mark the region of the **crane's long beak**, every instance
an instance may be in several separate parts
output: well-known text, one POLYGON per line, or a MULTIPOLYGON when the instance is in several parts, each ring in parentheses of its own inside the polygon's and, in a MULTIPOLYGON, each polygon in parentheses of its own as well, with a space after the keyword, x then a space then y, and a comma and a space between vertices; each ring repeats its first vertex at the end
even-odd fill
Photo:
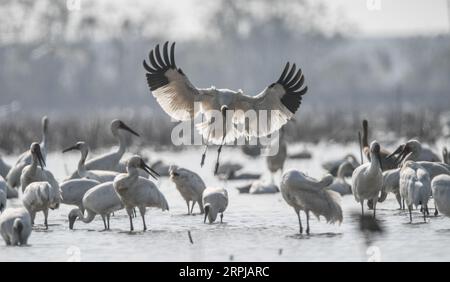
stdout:
POLYGON ((140 137, 140 135, 132 129, 122 122, 121 124, 120 122, 119 128, 120 128, 127 131, 136 136, 140 137))
POLYGON ((388 154, 387 159, 389 159, 393 157, 395 155, 399 153, 404 149, 405 145, 403 144, 401 145, 393 152, 389 155, 388 154))
POLYGON ((62 152, 65 153, 72 150, 76 150, 80 148, 79 147, 78 145, 74 145, 74 146, 69 147, 63 150, 62 152))
POLYGON ((156 178, 161 176, 154 170, 142 161, 141 166, 141 168, 145 171, 156 180, 158 179, 156 178))
POLYGON ((42 155, 40 148, 38 148, 36 152, 37 158, 42 169, 44 169, 44 168, 46 165, 45 161, 42 155))
POLYGON ((395 161, 397 165, 400 165, 404 160, 407 156, 409 152, 409 149, 408 151, 406 146, 405 146, 395 161))

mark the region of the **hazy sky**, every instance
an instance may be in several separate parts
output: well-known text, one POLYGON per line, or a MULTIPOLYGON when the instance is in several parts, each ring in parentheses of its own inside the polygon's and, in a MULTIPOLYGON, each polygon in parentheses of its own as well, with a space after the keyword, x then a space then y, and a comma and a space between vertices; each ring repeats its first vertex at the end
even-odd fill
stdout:
POLYGON ((324 0, 323 2, 337 14, 341 12, 347 18, 356 24, 363 35, 388 35, 386 36, 397 35, 404 36, 406 35, 450 33, 449 24, 449 14, 448 0, 324 0))

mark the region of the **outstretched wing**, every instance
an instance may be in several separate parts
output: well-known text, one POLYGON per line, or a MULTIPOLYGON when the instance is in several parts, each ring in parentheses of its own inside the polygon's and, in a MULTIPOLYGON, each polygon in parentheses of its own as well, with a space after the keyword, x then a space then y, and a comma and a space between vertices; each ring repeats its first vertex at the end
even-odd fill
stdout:
POLYGON ((232 104, 228 107, 235 111, 233 118, 234 123, 240 125, 245 135, 254 137, 265 136, 278 130, 294 116, 300 105, 302 100, 302 96, 307 92, 307 86, 303 87, 304 83, 304 76, 300 67, 297 71, 295 63, 291 68, 288 61, 279 79, 261 92, 261 93, 253 97, 238 93, 232 104), (261 122, 258 126, 258 121, 261 121, 261 115, 265 115, 268 117, 267 122, 261 122), (251 114, 244 114, 249 111, 253 111, 257 118, 249 118, 251 114), (248 119, 248 126, 245 124, 248 119))
POLYGON ((144 59, 143 64, 146 71, 147 83, 153 95, 166 113, 176 120, 188 120, 194 118, 197 113, 194 108, 194 104, 199 92, 190 82, 181 69, 176 67, 174 56, 175 48, 175 41, 170 47, 170 56, 169 58, 168 42, 166 42, 163 47, 162 57, 160 52, 159 43, 149 54, 149 65, 144 59))

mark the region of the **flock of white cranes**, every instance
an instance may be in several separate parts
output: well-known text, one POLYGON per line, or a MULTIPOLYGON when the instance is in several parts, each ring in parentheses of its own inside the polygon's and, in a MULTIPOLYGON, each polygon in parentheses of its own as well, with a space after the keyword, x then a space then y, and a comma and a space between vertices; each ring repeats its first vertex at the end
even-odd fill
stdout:
MULTIPOLYGON (((126 134, 140 135, 122 121, 114 119, 111 124, 111 132, 118 142, 118 150, 88 160, 89 146, 81 140, 63 151, 78 150, 81 154, 77 169, 64 181, 58 182, 51 172, 46 169, 48 120, 45 116, 42 120, 42 139, 40 143, 34 141, 11 168, 0 159, 0 232, 7 245, 26 245, 37 213, 43 211, 45 228, 48 228, 48 214, 62 204, 76 206, 68 214, 69 229, 73 229, 76 222, 90 223, 100 214, 106 230, 110 228, 110 217, 117 211, 125 209, 129 217, 130 231, 134 230, 133 220, 138 209, 142 219, 143 230, 147 229, 145 217, 147 207, 169 210, 169 202, 153 180, 161 176, 146 164, 142 156, 134 155, 124 160, 126 134), (7 205, 8 198, 19 197, 24 206, 19 208, 12 208, 7 205)), ((329 223, 340 223, 344 220, 340 196, 352 194, 364 214, 365 200, 375 219, 377 203, 383 202, 389 193, 394 193, 401 208, 408 208, 410 221, 412 222, 412 210, 420 206, 425 222, 429 213, 429 199, 433 198, 436 212, 450 217, 450 169, 446 149, 442 160, 416 140, 409 140, 391 153, 382 148, 377 141, 368 142, 368 123, 364 120, 361 154, 366 156, 367 162, 361 164, 351 155, 324 165, 330 173, 317 180, 298 170, 293 169, 283 172, 284 165, 287 157, 287 146, 282 133, 277 154, 267 157, 267 166, 272 175, 272 181, 268 183, 258 180, 249 185, 248 191, 253 194, 280 192, 286 203, 294 209, 298 217, 299 231, 303 233, 300 210, 306 214, 306 234, 310 232, 310 212, 318 218, 323 217, 329 223), (282 172, 280 186, 275 185, 273 173, 282 172), (351 184, 345 179, 351 175, 351 184)), ((308 88, 303 86, 305 78, 301 69, 287 63, 279 79, 255 96, 248 96, 239 91, 224 89, 194 87, 185 74, 175 63, 174 46, 166 42, 160 51, 159 44, 149 53, 149 62, 143 61, 148 84, 153 95, 167 114, 178 120, 194 119, 197 114, 204 115, 204 120, 196 126, 207 142, 219 146, 214 174, 226 169, 229 176, 240 166, 220 167, 219 160, 222 145, 243 136, 247 138, 265 136, 281 129, 295 114, 308 88), (272 111, 271 123, 262 130, 238 126, 246 123, 245 118, 240 112, 249 110, 262 111, 272 111), (207 110, 218 110, 225 120, 224 129, 221 133, 212 128, 213 118, 207 110), (194 107, 195 102, 200 103, 200 108, 194 107)), ((169 168, 167 173, 187 205, 187 213, 192 214, 196 203, 205 222, 214 223, 219 215, 221 224, 229 201, 227 189, 208 186, 198 174, 188 169, 174 165, 169 168)), ((200 161, 203 166, 207 148, 200 161)), ((258 122, 251 119, 249 124, 258 122)))

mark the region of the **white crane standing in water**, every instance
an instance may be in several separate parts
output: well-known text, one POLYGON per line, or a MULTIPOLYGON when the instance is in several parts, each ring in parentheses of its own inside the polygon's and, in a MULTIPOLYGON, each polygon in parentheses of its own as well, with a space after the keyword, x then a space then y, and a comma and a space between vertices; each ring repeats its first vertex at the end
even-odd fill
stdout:
MULTIPOLYGON (((21 175, 24 168, 32 162, 32 155, 29 149, 27 151, 21 154, 18 159, 14 165, 9 171, 6 179, 8 183, 11 188, 19 187, 21 185, 20 180, 21 175)), ((47 153, 48 125, 49 122, 47 117, 45 115, 42 119, 42 139, 40 143, 40 149, 42 157, 45 163, 47 153)))
POLYGON ((382 166, 380 152, 380 145, 375 141, 373 141, 370 146, 370 162, 365 163, 361 165, 355 169, 352 175, 352 192, 355 198, 355 200, 361 204, 362 215, 364 215, 364 200, 372 200, 373 206, 373 213, 374 219, 376 214, 376 205, 378 200, 379 194, 382 188, 383 179, 382 174, 382 166))
POLYGON ((431 185, 432 189, 432 193, 436 208, 441 213, 450 218, 450 175, 439 175, 432 180, 431 185))
POLYGON ((405 201, 409 211, 410 221, 412 223, 412 211, 413 205, 416 206, 421 205, 424 219, 426 223, 426 213, 428 209, 427 207, 428 201, 431 195, 431 187, 430 176, 427 170, 419 164, 415 162, 411 161, 406 161, 403 165, 400 171, 400 178, 399 187, 401 196, 405 201))
POLYGON ((326 188, 333 182, 333 176, 329 174, 324 177, 319 181, 307 176, 301 172, 293 169, 283 174, 280 189, 284 200, 292 207, 293 207, 298 217, 300 234, 304 233, 301 221, 300 211, 304 210, 307 220, 307 227, 306 232, 308 235, 310 231, 309 220, 309 212, 312 212, 318 219, 320 215, 326 218, 327 223, 341 223, 343 219, 342 209, 340 203, 340 197, 339 193, 332 191, 326 188))
MULTIPOLYGON (((265 136, 274 132, 279 129, 293 117, 301 104, 302 97, 307 91, 307 87, 304 87, 304 76, 301 69, 297 69, 296 65, 287 63, 280 77, 276 82, 271 84, 256 96, 245 95, 241 90, 233 91, 228 89, 204 88, 198 88, 194 87, 182 70, 175 65, 175 42, 170 46, 170 55, 167 41, 163 47, 162 56, 158 45, 149 53, 149 64, 144 60, 143 64, 146 71, 148 85, 153 95, 166 113, 176 120, 193 120, 197 114, 202 113, 206 120, 195 125, 205 139, 207 145, 209 141, 219 146, 215 170, 218 171, 220 153, 224 143, 230 143, 242 135, 248 138, 265 136), (266 126, 258 126, 260 115, 266 115, 269 119, 266 126), (249 119, 245 115, 249 110, 256 115, 249 119), (245 127, 246 119, 249 120, 249 126, 245 127), (223 121, 216 124, 218 118, 223 121), (200 106, 194 104, 199 102, 200 106)), ((206 151, 206 147, 202 157, 201 165, 203 165, 206 151)))
POLYGON ((169 168, 170 180, 175 183, 177 189, 180 193, 183 198, 186 202, 188 210, 188 214, 192 214, 195 203, 198 203, 201 215, 204 211, 202 200, 202 193, 206 187, 201 177, 196 173, 190 170, 173 165, 169 168), (192 208, 189 207, 189 202, 193 201, 192 202, 192 208))
MULTIPOLYGON (((125 168, 120 161, 126 150, 125 136, 122 131, 127 131, 132 134, 139 137, 139 134, 137 133, 123 122, 120 120, 116 119, 112 121, 110 128, 113 136, 118 140, 119 144, 117 151, 113 151, 88 160, 85 164, 86 170, 101 170, 123 172, 125 168)), ((69 179, 79 178, 78 171, 74 171, 69 179)))
POLYGON ((86 217, 84 214, 79 208, 72 209, 68 215, 69 225, 69 229, 73 229, 76 220, 78 219, 85 223, 89 223, 92 222, 97 214, 101 215, 104 225, 105 230, 110 230, 110 215, 116 211, 120 210, 124 208, 124 206, 121 200, 117 194, 114 188, 113 182, 108 182, 102 183, 88 190, 83 197, 82 204, 86 212, 86 217))
POLYGON ((63 150, 63 154, 72 150, 79 150, 81 153, 81 157, 78 164, 77 172, 80 177, 89 179, 97 181, 101 183, 113 181, 115 177, 120 173, 116 171, 106 170, 87 170, 86 168, 85 161, 89 152, 89 147, 84 141, 79 141, 74 145, 63 150))
POLYGON ((113 182, 114 188, 122 201, 129 216, 130 224, 130 231, 134 230, 132 218, 133 216, 133 208, 138 207, 143 221, 143 231, 147 230, 145 218, 146 207, 152 207, 161 208, 162 211, 169 210, 169 207, 166 199, 154 183, 148 179, 139 176, 138 168, 145 170, 150 175, 155 178, 159 175, 147 165, 141 157, 134 155, 127 162, 127 173, 124 173, 117 176, 113 182))

